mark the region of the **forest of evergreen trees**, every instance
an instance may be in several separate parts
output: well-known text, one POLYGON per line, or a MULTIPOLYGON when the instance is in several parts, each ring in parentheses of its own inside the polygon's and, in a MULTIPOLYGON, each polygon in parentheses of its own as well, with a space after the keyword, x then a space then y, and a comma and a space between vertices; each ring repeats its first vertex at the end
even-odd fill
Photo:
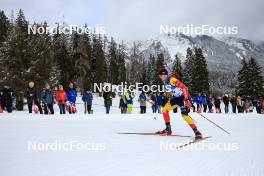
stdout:
MULTIPOLYGON (((75 81, 81 91, 92 88, 93 83, 99 83, 108 82, 114 84, 118 84, 122 82, 128 82, 128 84, 133 84, 140 82, 150 85, 155 84, 161 84, 157 74, 159 69, 164 66, 164 55, 161 53, 156 56, 150 54, 149 58, 144 58, 140 50, 140 47, 135 43, 129 50, 123 42, 118 43, 112 38, 96 34, 57 34, 53 35, 47 34, 28 34, 28 28, 29 22, 25 17, 23 11, 21 9, 16 16, 7 17, 4 11, 0 11, 0 62, 1 66, 0 71, 0 85, 5 84, 9 84, 16 92, 22 92, 30 79, 35 81, 37 87, 42 88, 47 82, 53 87, 59 84, 67 86, 70 80, 75 81)), ((188 48, 185 62, 183 64, 176 54, 172 69, 175 75, 187 85, 192 94, 213 92, 215 90, 210 90, 209 75, 205 58, 201 48, 188 48)), ((263 98, 263 78, 260 67, 252 57, 249 61, 243 60, 242 63, 243 66, 238 74, 236 94, 244 97, 263 98)), ((33 24, 45 27, 47 22, 33 24)))
MULTIPOLYGON (((47 34, 28 34, 28 27, 29 23, 26 19, 22 10, 19 11, 16 18, 8 19, 3 11, 1 11, 0 16, 1 29, 0 33, 1 39, 0 54, 1 68, 0 72, 1 76, 1 83, 8 82, 15 90, 19 91, 24 89, 26 84, 29 80, 35 81, 40 89, 48 82, 52 87, 62 83, 66 87, 70 81, 75 81, 81 90, 91 88, 92 83, 110 82, 116 84, 126 81, 126 64, 125 59, 128 57, 123 44, 117 44, 112 37, 109 42, 106 36, 91 34, 80 34, 74 33, 70 35, 62 33, 53 35, 47 34)), ((45 22, 36 25, 45 27, 49 24, 45 22)))

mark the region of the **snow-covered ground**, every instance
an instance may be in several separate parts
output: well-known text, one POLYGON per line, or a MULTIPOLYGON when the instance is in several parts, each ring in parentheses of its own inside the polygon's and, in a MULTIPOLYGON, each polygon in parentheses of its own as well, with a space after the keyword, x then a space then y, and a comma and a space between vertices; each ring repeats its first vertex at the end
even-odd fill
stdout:
MULTIPOLYGON (((203 114, 231 132, 231 136, 226 134, 195 113, 190 114, 195 120, 201 132, 206 136, 213 137, 190 147, 177 150, 175 147, 192 139, 172 136, 151 136, 124 134, 117 134, 128 132, 153 132, 164 128, 164 123, 161 114, 153 115, 149 107, 145 116, 138 113, 139 109, 135 108, 132 115, 121 115, 117 107, 118 99, 115 99, 111 114, 105 116, 102 98, 95 98, 94 115, 83 115, 82 104, 78 104, 79 113, 72 115, 59 115, 56 107, 56 115, 52 116, 34 114, 30 115, 26 112, 15 112, 11 114, 4 113, 0 114, 0 176, 7 176, 122 176, 175 176, 188 175, 203 176, 207 175, 214 176, 236 176, 251 175, 262 176, 264 172, 264 145, 263 141, 264 133, 264 116, 255 113, 247 114, 203 114), (39 147, 34 149, 34 144, 39 147), (64 148, 58 148, 64 144, 64 148)), ((188 127, 179 114, 171 113, 173 133, 184 135, 193 135, 192 130, 188 127)))

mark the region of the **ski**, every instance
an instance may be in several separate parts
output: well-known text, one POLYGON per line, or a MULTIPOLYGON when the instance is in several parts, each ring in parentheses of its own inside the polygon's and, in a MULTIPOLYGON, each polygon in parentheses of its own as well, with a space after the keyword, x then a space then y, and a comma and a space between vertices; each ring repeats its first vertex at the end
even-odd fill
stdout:
POLYGON ((146 135, 161 136, 169 136, 182 137, 191 138, 194 136, 183 135, 175 134, 167 135, 163 134, 149 133, 117 133, 120 134, 124 134, 139 135, 146 135))
POLYGON ((176 149, 180 149, 184 147, 188 146, 192 144, 194 144, 198 142, 200 142, 207 139, 211 138, 211 136, 206 136, 208 137, 204 137, 200 139, 195 139, 191 141, 184 144, 178 146, 176 149))

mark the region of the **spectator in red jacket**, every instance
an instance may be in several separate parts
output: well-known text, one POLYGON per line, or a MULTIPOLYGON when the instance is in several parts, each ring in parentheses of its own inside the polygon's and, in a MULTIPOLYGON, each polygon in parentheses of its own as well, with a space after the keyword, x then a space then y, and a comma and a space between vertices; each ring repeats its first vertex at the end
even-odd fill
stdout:
POLYGON ((58 104, 60 110, 60 114, 65 114, 66 112, 65 107, 66 109, 67 96, 65 91, 64 90, 62 85, 59 85, 59 90, 56 91, 56 100, 58 104))
POLYGON ((263 115, 264 113, 264 100, 262 100, 261 105, 261 111, 263 115))

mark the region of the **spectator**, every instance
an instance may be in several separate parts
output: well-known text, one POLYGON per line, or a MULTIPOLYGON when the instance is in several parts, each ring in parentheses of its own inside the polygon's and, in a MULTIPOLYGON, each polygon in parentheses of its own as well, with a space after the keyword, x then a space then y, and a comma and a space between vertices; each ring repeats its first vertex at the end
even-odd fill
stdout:
POLYGON ((207 111, 207 104, 208 106, 206 94, 203 94, 202 99, 203 108, 203 112, 206 113, 207 111))
POLYGON ((219 97, 217 97, 214 102, 216 113, 221 113, 221 109, 220 106, 221 102, 221 98, 219 97))
POLYGON ((225 94, 223 98, 224 105, 225 107, 224 106, 225 112, 226 113, 230 112, 229 111, 229 98, 227 94, 225 94))
POLYGON ((70 114, 74 113, 73 114, 77 112, 76 105, 75 106, 77 96, 77 92, 74 87, 74 83, 72 82, 69 83, 69 88, 67 92, 66 93, 68 102, 67 107, 68 112, 69 110, 69 114, 70 114))
POLYGON ((253 112, 254 108, 254 106, 252 100, 250 100, 249 103, 249 112, 253 112))
POLYGON ((256 110, 258 114, 261 114, 261 103, 262 102, 258 101, 256 103, 256 110))
POLYGON ((54 105, 54 98, 53 94, 49 85, 47 84, 45 89, 43 91, 41 95, 41 99, 44 106, 44 114, 54 114, 53 103, 54 105))
POLYGON ((82 97, 82 101, 84 102, 85 111, 84 112, 85 114, 89 113, 87 114, 92 114, 92 105, 93 97, 92 93, 88 88, 83 95, 82 97))
POLYGON ((230 101, 232 106, 232 112, 235 113, 236 113, 237 101, 236 97, 234 96, 232 96, 230 101))
POLYGON ((249 101, 247 99, 244 103, 243 109, 244 107, 244 112, 248 113, 249 111, 249 101))
POLYGON ((200 113, 202 112, 202 109, 203 99, 200 93, 199 93, 197 97, 196 95, 195 101, 197 105, 197 112, 200 113))
POLYGON ((65 91, 64 90, 62 85, 59 85, 59 88, 56 92, 56 100, 58 104, 60 110, 60 114, 65 114, 66 112, 65 107, 66 109, 67 96, 65 91))
POLYGON ((245 111, 244 107, 245 101, 244 103, 243 99, 241 99, 241 113, 244 113, 244 109, 245 111))
POLYGON ((0 105, 1 111, 5 110, 5 108, 8 113, 11 113, 13 109, 13 102, 15 98, 15 94, 13 90, 7 85, 4 85, 3 91, 2 89, 0 92, 0 105))
POLYGON ((24 95, 27 100, 28 107, 29 113, 32 113, 32 109, 33 105, 36 105, 36 108, 34 108, 35 113, 41 112, 39 113, 42 114, 43 114, 43 112, 39 102, 39 95, 36 88, 35 89, 35 85, 33 81, 30 81, 24 95))
POLYGON ((144 92, 143 91, 140 95, 138 100, 140 104, 140 113, 142 114, 146 113, 146 100, 147 100, 146 96, 144 92))
POLYGON ((193 109, 193 112, 195 112, 195 110, 194 101, 192 97, 190 96, 189 100, 193 109))
POLYGON ((161 108, 163 104, 163 95, 159 92, 157 92, 157 109, 158 113, 161 113, 161 108))
POLYGON ((209 111, 211 113, 213 113, 213 100, 211 94, 207 100, 209 111))
POLYGON ((238 96, 237 99, 236 103, 238 111, 238 113, 242 113, 242 109, 243 105, 242 107, 242 101, 240 96, 238 96))
POLYGON ((154 93, 153 92, 150 96, 150 99, 152 103, 152 104, 151 108, 152 106, 152 112, 155 113, 157 112, 157 99, 154 93))
POLYGON ((262 100, 261 105, 261 113, 264 114, 264 100, 262 100))
POLYGON ((126 91, 124 94, 127 104, 128 114, 132 114, 133 102, 133 97, 126 91))
POLYGON ((104 101, 104 105, 106 109, 106 114, 109 114, 110 112, 110 108, 112 105, 112 91, 111 93, 108 87, 106 87, 106 89, 104 93, 103 94, 104 101))
POLYGON ((119 108, 121 109, 121 114, 126 114, 127 112, 127 106, 126 101, 124 95, 121 95, 120 98, 119 108))

